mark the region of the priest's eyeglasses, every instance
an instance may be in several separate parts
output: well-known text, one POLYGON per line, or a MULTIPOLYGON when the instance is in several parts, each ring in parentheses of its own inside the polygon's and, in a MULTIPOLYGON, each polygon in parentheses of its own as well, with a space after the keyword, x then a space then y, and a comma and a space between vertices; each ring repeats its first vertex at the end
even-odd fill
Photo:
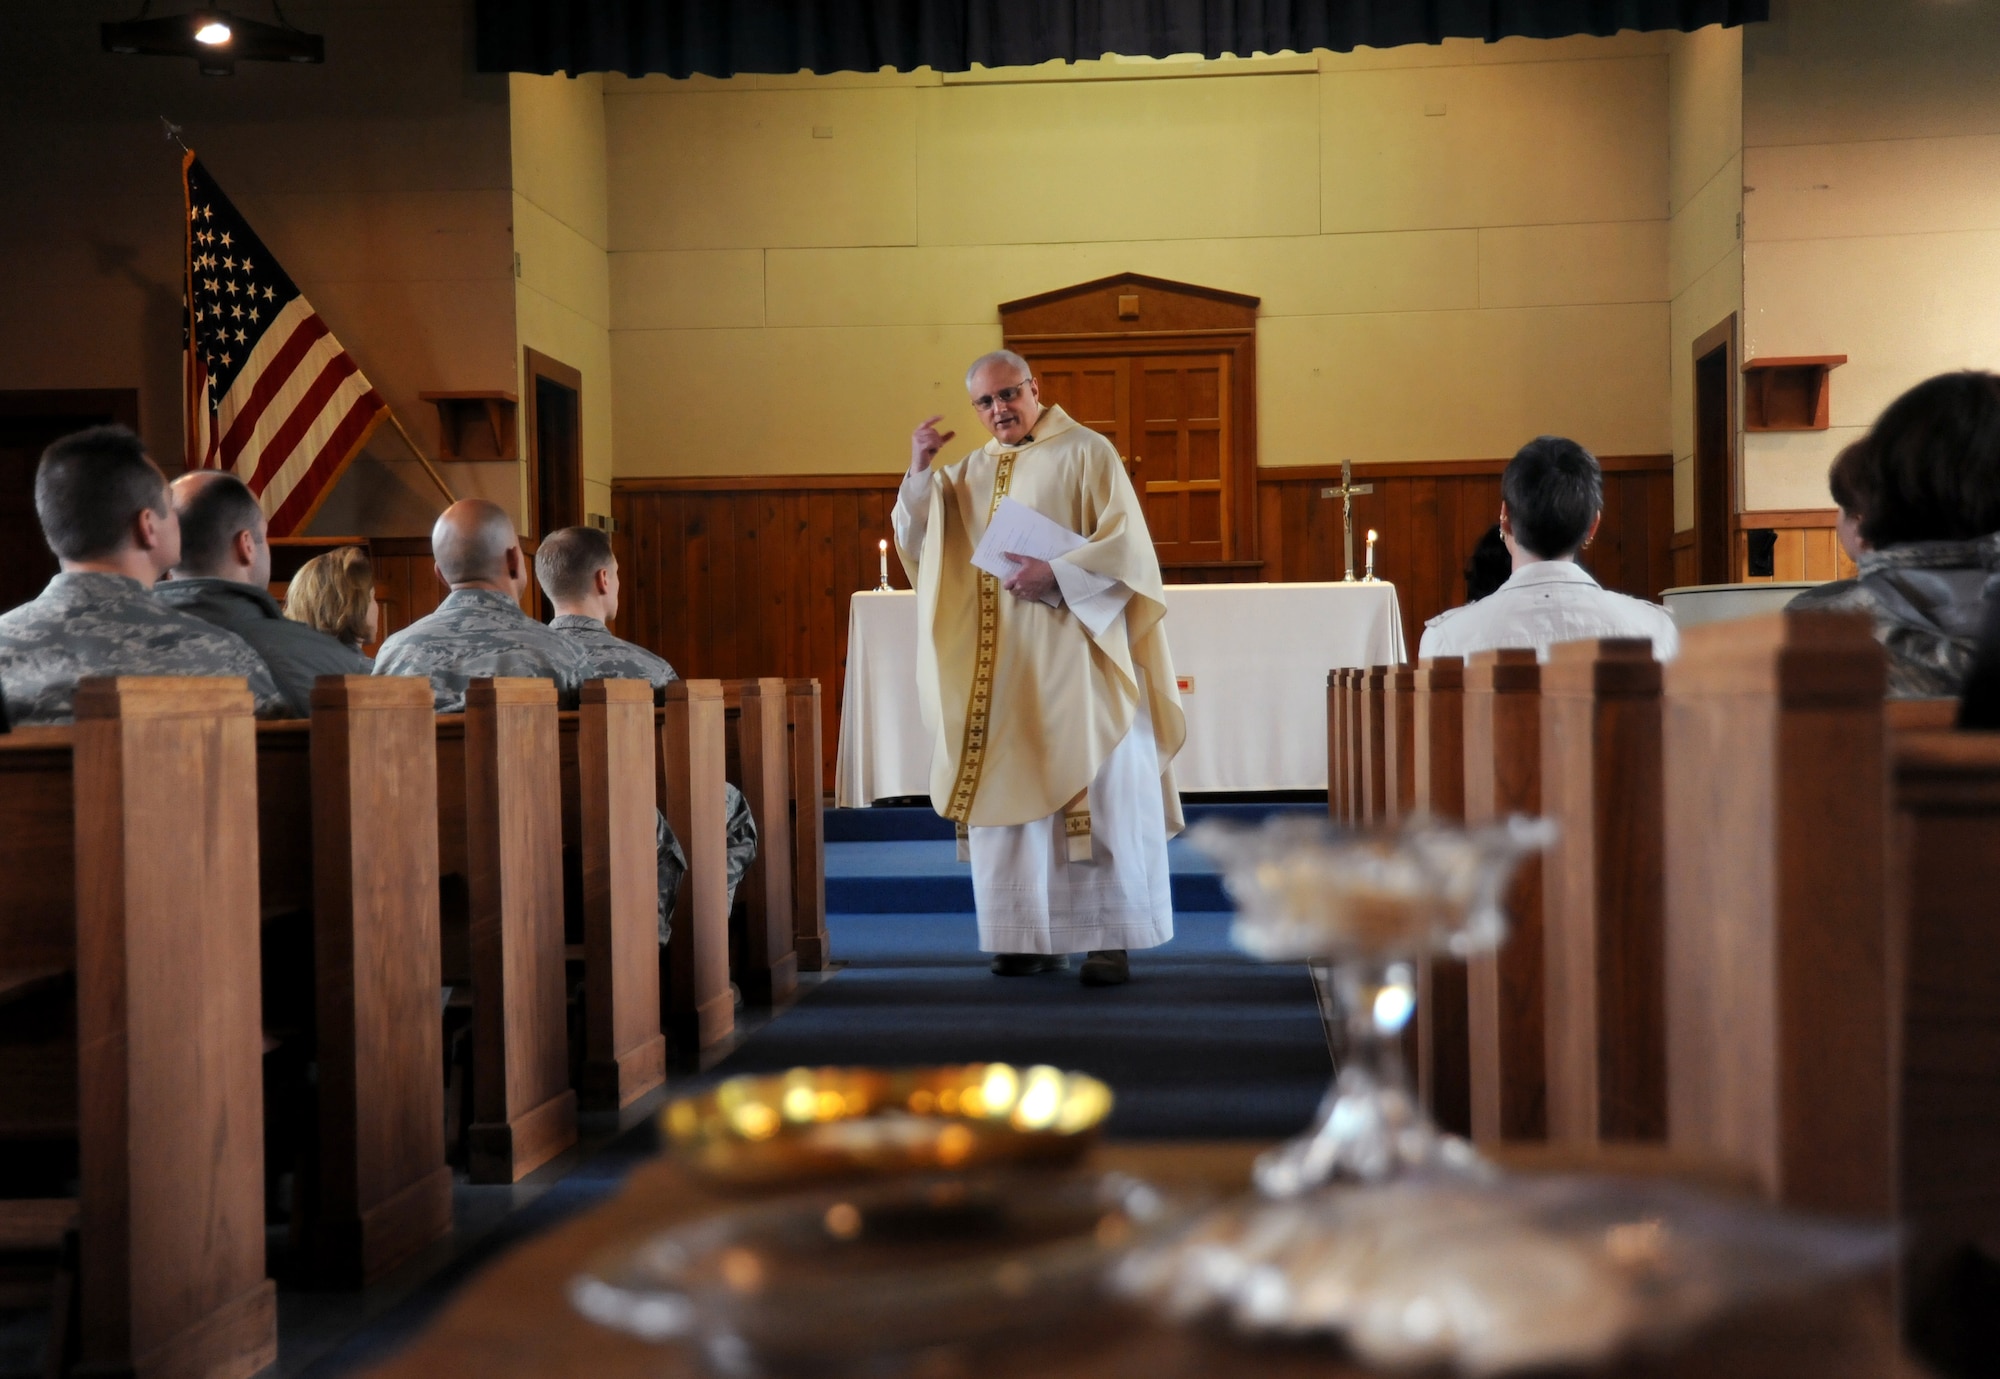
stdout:
POLYGON ((1002 388, 989 395, 984 395, 972 400, 972 404, 975 410, 982 413, 991 410, 996 404, 1012 404, 1024 393, 1033 378, 1022 379, 1018 384, 1002 388))

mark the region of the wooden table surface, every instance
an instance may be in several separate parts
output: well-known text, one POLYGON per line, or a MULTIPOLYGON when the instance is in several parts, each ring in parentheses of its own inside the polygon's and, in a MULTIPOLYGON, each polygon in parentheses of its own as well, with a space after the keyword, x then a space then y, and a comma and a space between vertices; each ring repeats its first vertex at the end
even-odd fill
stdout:
MULTIPOLYGON (((684 1347, 648 1345, 598 1327, 574 1312, 565 1298, 568 1282, 600 1249, 749 1200, 711 1187, 663 1158, 637 1168, 618 1196, 506 1254, 465 1286, 417 1340, 373 1373, 377 1379, 499 1379, 588 1374, 594 1379, 689 1379, 705 1373, 696 1354, 684 1347)), ((1086 1340, 1060 1344, 1010 1343, 1004 1353, 982 1352, 967 1363, 926 1364, 914 1379, 1028 1379, 1181 1379, 1254 1373, 1274 1379, 1358 1379, 1366 1372, 1320 1344, 1245 1346, 1215 1335, 1170 1326, 1107 1309, 1104 1325, 1086 1340)), ((1672 1362, 1655 1361, 1601 1373, 1657 1379, 1791 1379, 1840 1379, 1901 1373, 1883 1311, 1866 1288, 1854 1290, 1836 1306, 1815 1305, 1807 1318, 1762 1318, 1758 1326, 1713 1339, 1672 1362)), ((1091 1167, 1135 1173, 1160 1185, 1228 1194, 1247 1189, 1251 1164, 1264 1144, 1247 1142, 1163 1142, 1101 1145, 1092 1153, 1091 1167)), ((1638 1169, 1649 1162, 1643 1157, 1599 1165, 1638 1169)), ((1574 1161, 1531 1161, 1532 1167, 1573 1167, 1574 1161)))

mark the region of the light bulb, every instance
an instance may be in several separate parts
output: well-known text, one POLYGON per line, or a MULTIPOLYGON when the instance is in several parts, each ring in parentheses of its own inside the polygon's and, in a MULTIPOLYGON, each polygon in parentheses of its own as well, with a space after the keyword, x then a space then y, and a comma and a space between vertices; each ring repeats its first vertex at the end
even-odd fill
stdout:
POLYGON ((215 46, 228 43, 232 37, 232 31, 228 24, 220 20, 212 19, 205 23, 196 31, 194 36, 197 41, 208 45, 215 46))

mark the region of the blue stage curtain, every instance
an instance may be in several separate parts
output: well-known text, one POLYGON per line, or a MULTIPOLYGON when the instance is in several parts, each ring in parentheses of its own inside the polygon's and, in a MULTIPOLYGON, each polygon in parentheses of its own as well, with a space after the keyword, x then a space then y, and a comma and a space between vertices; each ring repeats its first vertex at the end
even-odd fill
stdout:
POLYGON ((1196 52, 1211 56, 1392 46, 1454 38, 1550 37, 1740 24, 1768 19, 1769 0, 1003 0, 477 0, 477 65, 484 71, 706 75, 931 69, 945 71, 1098 58, 1105 54, 1165 56, 1196 52))

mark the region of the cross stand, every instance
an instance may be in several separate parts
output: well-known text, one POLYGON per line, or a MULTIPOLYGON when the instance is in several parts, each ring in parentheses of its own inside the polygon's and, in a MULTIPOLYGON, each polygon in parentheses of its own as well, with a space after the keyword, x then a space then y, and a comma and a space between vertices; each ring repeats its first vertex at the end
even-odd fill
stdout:
POLYGON ((1351 460, 1345 458, 1341 461, 1342 481, 1339 487, 1323 487, 1319 496, 1324 499, 1339 498, 1342 502, 1342 511, 1345 568, 1344 583, 1355 583, 1352 514, 1352 501, 1355 496, 1373 494, 1373 484, 1354 485, 1351 460))

